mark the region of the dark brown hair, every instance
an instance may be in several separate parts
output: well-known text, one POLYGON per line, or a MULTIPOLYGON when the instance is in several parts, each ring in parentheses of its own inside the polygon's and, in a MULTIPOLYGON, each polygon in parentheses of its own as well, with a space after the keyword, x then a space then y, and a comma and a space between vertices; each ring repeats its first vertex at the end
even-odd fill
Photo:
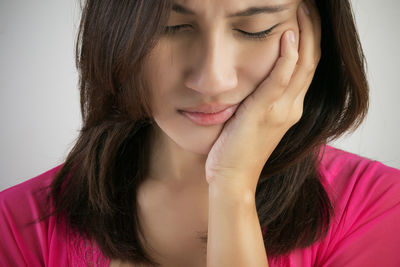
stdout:
MULTIPOLYGON (((102 0, 87 0, 84 5, 76 49, 76 61, 80 76, 80 94, 83 125, 77 141, 51 185, 51 196, 57 216, 66 220, 68 225, 82 236, 96 242, 105 256, 140 263, 157 265, 145 249, 139 238, 142 232, 137 213, 136 190, 146 177, 148 166, 150 138, 153 122, 142 68, 144 60, 163 32, 171 9, 171 2, 167 0, 134 0, 130 1, 102 0)), ((305 99, 303 115, 300 121, 287 132, 263 168, 256 193, 257 209, 261 226, 266 229, 264 240, 269 258, 286 254, 294 249, 308 246, 325 236, 333 215, 332 203, 321 182, 323 178, 318 171, 321 146, 338 137, 348 130, 356 128, 365 117, 368 106, 368 85, 365 75, 365 60, 355 25, 350 3, 346 0, 325 0, 316 2, 321 15, 322 33, 322 55, 313 80, 305 99)))

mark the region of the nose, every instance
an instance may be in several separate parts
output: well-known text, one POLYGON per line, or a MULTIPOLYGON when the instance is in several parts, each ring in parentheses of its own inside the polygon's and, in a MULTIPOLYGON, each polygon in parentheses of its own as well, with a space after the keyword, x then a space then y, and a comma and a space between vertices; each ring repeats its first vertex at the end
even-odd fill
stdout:
POLYGON ((211 96, 218 95, 237 87, 237 75, 234 62, 234 53, 232 45, 228 43, 230 40, 223 42, 223 36, 216 34, 194 45, 190 52, 194 56, 188 59, 190 62, 190 67, 185 78, 185 86, 199 92, 204 95, 211 96))

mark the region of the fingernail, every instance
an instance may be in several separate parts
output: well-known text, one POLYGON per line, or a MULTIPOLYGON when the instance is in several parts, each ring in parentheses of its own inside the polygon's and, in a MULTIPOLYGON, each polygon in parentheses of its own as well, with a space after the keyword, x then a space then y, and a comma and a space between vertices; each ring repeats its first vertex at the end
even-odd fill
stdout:
POLYGON ((290 42, 295 43, 296 42, 295 35, 293 31, 289 31, 288 33, 288 37, 290 42))
POLYGON ((310 15, 310 12, 308 7, 306 3, 304 1, 302 4, 302 7, 304 11, 307 15, 310 15))

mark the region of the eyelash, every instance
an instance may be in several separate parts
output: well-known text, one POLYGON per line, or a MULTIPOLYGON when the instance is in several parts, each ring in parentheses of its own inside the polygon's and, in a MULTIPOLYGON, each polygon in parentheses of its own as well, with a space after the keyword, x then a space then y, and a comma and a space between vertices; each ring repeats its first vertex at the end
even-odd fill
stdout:
MULTIPOLYGON (((245 38, 251 39, 262 40, 266 39, 272 30, 280 24, 281 23, 279 23, 264 31, 253 33, 249 33, 238 29, 234 29, 245 35, 245 38)), ((184 28, 192 25, 186 24, 182 24, 184 25, 166 26, 165 29, 165 34, 171 35, 176 33, 180 30, 178 29, 184 28)))

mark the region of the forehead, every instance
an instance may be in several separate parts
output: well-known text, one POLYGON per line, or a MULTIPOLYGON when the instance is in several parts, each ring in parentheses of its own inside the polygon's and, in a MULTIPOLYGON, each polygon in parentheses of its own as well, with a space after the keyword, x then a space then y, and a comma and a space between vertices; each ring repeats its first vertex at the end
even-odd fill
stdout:
POLYGON ((228 18, 256 16, 262 14, 271 14, 278 13, 282 11, 290 9, 293 6, 302 0, 226 0, 173 0, 173 13, 186 16, 210 17, 223 16, 228 18))

